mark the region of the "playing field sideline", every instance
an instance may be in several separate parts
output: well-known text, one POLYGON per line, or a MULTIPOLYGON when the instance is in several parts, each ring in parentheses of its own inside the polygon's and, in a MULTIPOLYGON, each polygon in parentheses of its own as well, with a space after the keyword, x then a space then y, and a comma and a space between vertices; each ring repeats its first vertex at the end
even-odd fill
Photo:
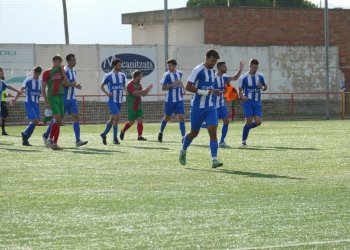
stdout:
POLYGON ((30 141, 33 147, 22 147, 20 133, 24 127, 11 127, 7 129, 11 137, 0 136, 0 248, 44 248, 48 249, 67 248, 95 249, 100 248, 188 248, 222 249, 227 248, 270 248, 277 247, 330 249, 337 248, 346 249, 350 247, 350 121, 321 121, 268 122, 251 132, 248 142, 248 148, 239 149, 243 122, 230 123, 227 143, 234 147, 230 149, 219 149, 219 158, 225 165, 220 169, 212 170, 208 134, 203 130, 188 150, 186 167, 181 166, 178 161, 181 138, 177 123, 168 124, 164 134, 163 143, 156 141, 160 124, 145 124, 144 136, 149 140, 145 142, 136 141, 136 128, 132 127, 120 145, 113 145, 111 135, 106 146, 102 145, 99 135, 103 129, 104 125, 85 125, 81 127, 82 138, 89 140, 89 144, 80 148, 75 148, 73 128, 69 125, 62 127, 59 145, 64 147, 64 151, 53 151, 43 146, 41 137, 44 127, 37 127, 30 141))

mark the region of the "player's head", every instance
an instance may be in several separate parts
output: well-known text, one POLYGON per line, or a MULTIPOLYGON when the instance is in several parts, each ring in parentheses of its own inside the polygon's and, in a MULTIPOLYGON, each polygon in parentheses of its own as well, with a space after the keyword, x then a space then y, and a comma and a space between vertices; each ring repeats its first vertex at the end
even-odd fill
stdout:
POLYGON ((115 71, 120 71, 122 67, 122 62, 119 58, 115 58, 112 62, 112 66, 115 71))
POLYGON ((56 67, 61 66, 63 60, 61 56, 57 54, 58 55, 56 55, 52 58, 53 66, 56 67))
POLYGON ((205 66, 210 69, 212 69, 215 65, 218 59, 220 59, 220 57, 217 51, 213 49, 211 49, 207 51, 206 55, 205 66))
POLYGON ((222 73, 226 73, 227 71, 226 63, 223 61, 221 61, 217 63, 217 68, 218 72, 222 73))
POLYGON ((249 65, 249 73, 252 75, 256 74, 257 71, 259 66, 259 61, 256 59, 251 59, 249 65))
POLYGON ((42 68, 39 66, 38 66, 34 68, 33 70, 34 74, 33 72, 34 75, 34 78, 37 79, 38 79, 42 71, 42 68))
POLYGON ((75 67, 76 63, 76 58, 74 54, 71 53, 66 56, 66 61, 69 67, 71 68, 75 67))
POLYGON ((0 80, 5 80, 4 75, 3 68, 0 67, 0 80))
POLYGON ((133 80, 134 82, 139 83, 141 81, 142 77, 143 76, 141 71, 139 70, 135 70, 135 72, 134 70, 132 74, 133 80))
POLYGON ((177 61, 174 59, 170 59, 166 61, 168 69, 170 72, 174 72, 176 69, 177 65, 177 61))

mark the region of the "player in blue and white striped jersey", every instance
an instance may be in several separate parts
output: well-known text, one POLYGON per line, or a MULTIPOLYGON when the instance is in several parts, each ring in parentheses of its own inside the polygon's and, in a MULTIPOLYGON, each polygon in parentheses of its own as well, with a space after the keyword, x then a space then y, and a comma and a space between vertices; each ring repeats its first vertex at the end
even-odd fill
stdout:
POLYGON ((212 159, 212 168, 221 167, 223 164, 217 160, 218 143, 217 140, 217 126, 218 122, 214 95, 219 95, 221 94, 220 90, 214 90, 215 78, 215 71, 213 68, 220 57, 217 51, 212 49, 207 51, 205 61, 193 69, 186 85, 186 90, 193 93, 191 104, 191 131, 185 136, 179 158, 181 164, 186 165, 186 150, 193 140, 198 134, 202 123, 206 122, 208 131, 210 138, 210 147, 212 159))
POLYGON ((242 60, 240 63, 239 70, 235 75, 231 76, 227 76, 226 74, 227 70, 226 63, 222 61, 221 61, 217 63, 217 71, 218 71, 215 77, 216 79, 214 87, 215 89, 219 89, 221 91, 221 95, 216 98, 216 106, 218 118, 218 120, 222 119, 224 124, 223 123, 221 138, 219 143, 219 147, 226 148, 230 147, 225 141, 226 136, 228 132, 228 126, 229 124, 227 107, 226 106, 224 96, 224 88, 225 84, 227 84, 231 81, 236 80, 238 79, 244 67, 244 64, 242 60))
POLYGON ((242 105, 244 110, 245 116, 245 125, 243 129, 242 140, 242 146, 247 146, 246 141, 248 137, 250 129, 254 128, 261 125, 262 119, 261 94, 261 90, 267 90, 267 86, 265 82, 264 77, 258 70, 259 63, 257 59, 251 59, 250 62, 250 66, 249 71, 240 77, 239 84, 239 96, 243 101, 242 105))
POLYGON ((101 86, 101 90, 108 98, 107 102, 110 112, 110 118, 106 125, 104 132, 100 134, 103 144, 105 145, 107 144, 106 137, 113 125, 113 144, 120 144, 117 137, 118 133, 118 124, 120 113, 121 105, 123 98, 124 91, 126 91, 125 87, 126 85, 126 78, 125 74, 121 72, 122 65, 122 61, 117 58, 112 61, 113 70, 105 75, 102 82, 101 86), (107 87, 107 90, 104 88, 107 87))
POLYGON ((64 113, 67 114, 71 115, 71 116, 73 120, 73 129, 75 134, 76 144, 77 147, 82 146, 88 143, 88 141, 84 141, 80 139, 80 129, 79 114, 77 102, 75 95, 75 88, 79 89, 83 89, 81 83, 78 83, 76 79, 76 72, 74 68, 76 64, 76 58, 74 54, 68 54, 66 57, 67 65, 64 69, 68 80, 69 80, 70 84, 70 86, 66 87, 64 87, 64 113))
POLYGON ((174 112, 177 116, 179 121, 179 125, 181 133, 183 139, 185 135, 184 109, 184 96, 183 98, 184 91, 184 87, 182 81, 181 82, 182 76, 182 72, 177 70, 176 69, 177 65, 177 61, 175 59, 171 59, 167 61, 168 71, 164 73, 164 74, 160 82, 162 86, 162 90, 166 92, 164 111, 165 116, 162 120, 159 134, 158 135, 158 141, 162 143, 163 137, 163 132, 166 126, 167 122, 171 119, 171 116, 174 112))
POLYGON ((33 76, 29 77, 25 79, 20 90, 16 95, 12 103, 16 102, 16 101, 23 92, 25 93, 25 108, 28 118, 30 122, 27 128, 21 133, 22 137, 22 146, 32 146, 28 141, 34 131, 35 127, 39 124, 40 120, 39 101, 41 94, 42 87, 42 83, 39 78, 42 71, 42 67, 35 67, 33 71, 33 76))

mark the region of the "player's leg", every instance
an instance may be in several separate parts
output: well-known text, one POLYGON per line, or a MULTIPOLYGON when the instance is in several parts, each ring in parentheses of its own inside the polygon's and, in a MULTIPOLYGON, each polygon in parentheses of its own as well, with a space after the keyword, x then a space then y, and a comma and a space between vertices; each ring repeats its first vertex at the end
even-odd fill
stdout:
POLYGON ((107 135, 111 129, 113 125, 114 117, 115 115, 119 113, 119 111, 117 109, 117 105, 112 101, 108 101, 107 104, 110 112, 110 116, 108 122, 107 121, 105 129, 100 135, 100 136, 102 139, 102 143, 105 145, 107 145, 107 139, 106 141, 107 135))
POLYGON ((223 120, 223 123, 221 137, 219 144, 220 147, 226 148, 230 147, 227 143, 226 145, 225 139, 227 135, 228 131, 229 120, 228 119, 228 113, 227 108, 226 106, 222 106, 222 107, 217 109, 218 120, 223 120))
POLYGON ((217 110, 213 109, 208 112, 208 113, 205 119, 206 125, 207 123, 207 128, 210 138, 210 143, 209 143, 212 159, 212 168, 215 168, 223 166, 223 163, 219 162, 217 159, 218 148, 217 131, 218 121, 217 110))
POLYGON ((235 100, 231 101, 231 121, 234 121, 235 115, 235 108, 237 101, 238 100, 235 100))
POLYGON ((60 132, 60 127, 62 123, 62 120, 64 112, 64 104, 63 97, 61 96, 49 96, 48 99, 54 118, 54 121, 52 125, 49 137, 47 141, 48 146, 52 149, 56 150, 60 149, 57 144, 60 132))
POLYGON ((190 116, 191 128, 189 133, 185 135, 180 152, 179 160, 182 165, 186 165, 186 153, 187 149, 190 145, 192 143, 193 139, 197 137, 199 133, 201 125, 205 118, 206 113, 203 110, 199 109, 197 110, 191 110, 190 116))
POLYGON ((260 126, 262 122, 262 112, 261 103, 257 102, 255 102, 254 105, 254 114, 253 112, 254 119, 250 127, 250 129, 260 126))
MULTIPOLYGON (((77 147, 85 145, 89 142, 87 141, 81 140, 80 137, 80 124, 79 113, 77 103, 77 102, 75 99, 70 102, 68 113, 70 113, 73 121, 73 128, 75 136, 76 141, 76 145, 77 147)), ((66 113, 66 110, 65 111, 66 113)))
POLYGON ((120 133, 120 139, 123 140, 124 140, 124 137, 126 132, 135 122, 135 120, 128 120, 125 124, 123 128, 120 133))
POLYGON ((31 121, 26 129, 21 133, 22 137, 22 145, 26 146, 30 146, 32 145, 28 141, 32 134, 35 128, 39 123, 40 119, 39 105, 37 104, 35 104, 25 103, 25 109, 27 113, 28 117, 29 120, 31 121))
POLYGON ((137 118, 137 125, 138 139, 136 140, 142 141, 146 141, 147 139, 142 136, 143 132, 143 111, 141 110, 138 111, 139 114, 137 118))
POLYGON ((158 141, 161 142, 162 142, 163 137, 163 133, 168 121, 171 119, 172 114, 174 111, 174 109, 175 103, 169 102, 165 102, 164 109, 164 117, 161 122, 160 130, 158 136, 158 141))
POLYGON ((114 115, 113 120, 113 144, 120 144, 119 140, 118 139, 118 130, 119 116, 120 118, 119 113, 116 115, 114 115))
POLYGON ((254 113, 254 108, 252 104, 252 101, 248 100, 244 102, 243 102, 242 106, 243 106, 245 117, 245 124, 243 128, 242 139, 242 146, 246 146, 246 141, 248 137, 250 129, 251 124, 252 124, 254 113))
POLYGON ((185 125, 184 114, 185 114, 184 107, 184 102, 182 101, 183 102, 178 102, 176 108, 176 112, 179 122, 179 126, 182 138, 182 142, 183 141, 186 133, 185 125))
POLYGON ((1 117, 2 115, 1 121, 2 121, 1 125, 2 131, 2 135, 8 135, 8 134, 5 129, 6 124, 6 120, 8 116, 8 109, 7 105, 5 101, 2 101, 1 104, 1 117))

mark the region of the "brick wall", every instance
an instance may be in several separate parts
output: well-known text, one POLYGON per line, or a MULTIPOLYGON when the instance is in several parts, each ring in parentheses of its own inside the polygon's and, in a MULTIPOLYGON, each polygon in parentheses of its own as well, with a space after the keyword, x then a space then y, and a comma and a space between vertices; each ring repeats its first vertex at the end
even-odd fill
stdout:
MULTIPOLYGON (((201 9, 205 22, 205 44, 212 44, 241 46, 269 46, 273 45, 294 46, 302 45, 317 46, 324 46, 324 13, 323 9, 293 9, 271 8, 204 8, 201 9)), ((339 64, 345 76, 346 85, 347 91, 350 91, 350 9, 329 9, 329 16, 330 45, 339 47, 339 64)), ((347 111, 350 112, 350 100, 347 100, 347 111)))

